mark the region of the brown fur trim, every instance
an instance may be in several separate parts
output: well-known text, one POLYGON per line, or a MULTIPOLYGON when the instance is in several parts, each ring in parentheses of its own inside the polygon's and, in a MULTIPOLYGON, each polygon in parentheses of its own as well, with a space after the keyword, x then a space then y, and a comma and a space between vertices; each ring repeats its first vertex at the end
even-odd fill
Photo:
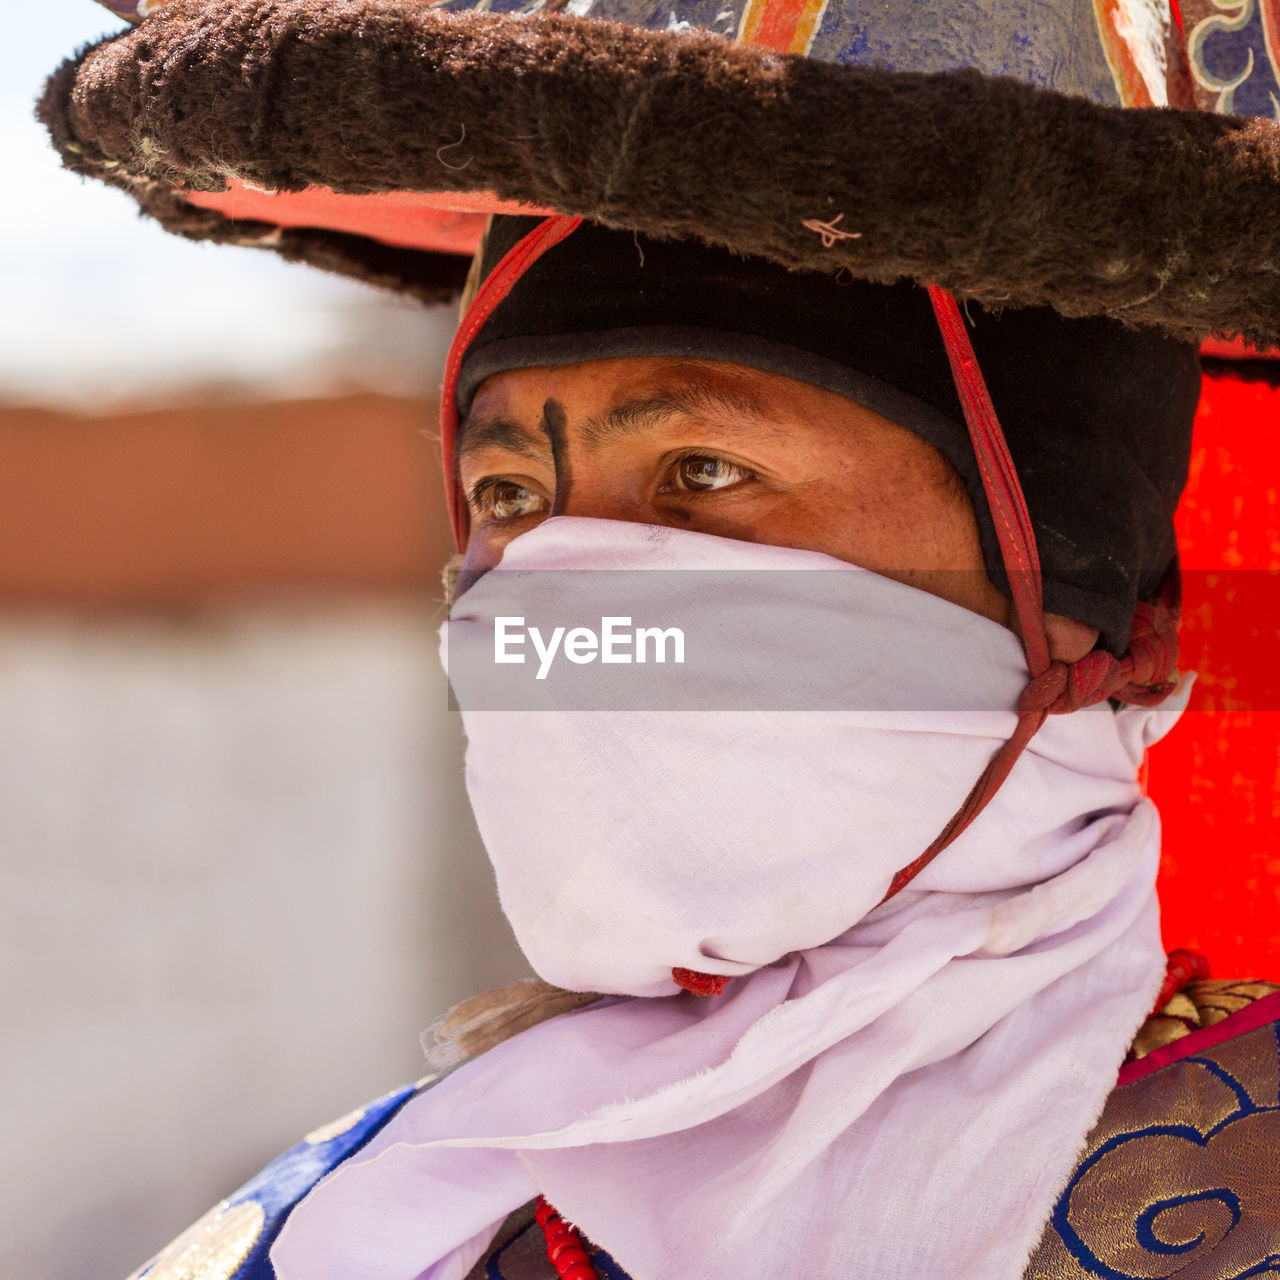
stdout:
POLYGON ((1050 304, 1066 315, 1104 314, 1186 338, 1231 331, 1267 347, 1280 340, 1280 125, 1192 112, 1109 108, 971 71, 923 75, 838 65, 738 46, 704 32, 656 33, 589 19, 443 12, 413 0, 175 0, 136 29, 101 44, 54 76, 39 109, 68 165, 133 190, 142 206, 185 235, 263 244, 314 261, 325 243, 331 266, 371 255, 359 271, 420 295, 411 264, 431 255, 356 247, 360 238, 289 232, 224 220, 182 204, 173 185, 218 190, 229 175, 281 191, 318 183, 342 192, 483 190, 657 236, 695 236, 796 268, 851 271, 866 278, 931 280, 988 304, 1050 304))
POLYGON ((186 202, 165 175, 153 178, 103 153, 99 148, 82 144, 71 128, 69 109, 83 55, 65 62, 49 80, 37 110, 67 168, 121 188, 133 196, 144 213, 158 220, 167 230, 184 238, 273 250, 288 261, 300 262, 406 295, 427 304, 449 301, 457 296, 466 280, 467 262, 452 255, 426 253, 388 245, 357 235, 330 230, 280 227, 266 222, 235 220, 186 202))

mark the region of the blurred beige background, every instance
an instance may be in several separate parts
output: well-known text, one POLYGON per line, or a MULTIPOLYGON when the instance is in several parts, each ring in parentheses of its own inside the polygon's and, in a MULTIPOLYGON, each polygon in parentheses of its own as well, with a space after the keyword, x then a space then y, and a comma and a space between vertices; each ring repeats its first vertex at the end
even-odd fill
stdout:
POLYGON ((6 1142, 0 1160, 0 1275, 33 1280, 120 1280, 214 1202, 317 1124, 422 1073, 417 1033, 457 999, 526 971, 493 899, 491 878, 462 797, 460 737, 436 658, 440 565, 449 552, 434 439, 434 399, 452 320, 244 251, 186 245, 137 220, 125 199, 62 174, 29 118, 29 101, 59 58, 113 24, 87 0, 17 14, 0 79, 0 128, 13 195, 0 208, 0 794, 0 1010, 6 1032, 0 1084, 6 1142))

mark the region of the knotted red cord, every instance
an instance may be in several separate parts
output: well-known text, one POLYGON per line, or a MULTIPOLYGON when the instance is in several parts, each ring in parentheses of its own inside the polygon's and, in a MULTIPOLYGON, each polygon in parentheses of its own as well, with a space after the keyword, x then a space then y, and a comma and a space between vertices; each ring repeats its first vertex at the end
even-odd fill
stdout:
POLYGON ((1048 714, 1069 713, 1111 698, 1136 705, 1156 705, 1171 693, 1176 683, 1168 678, 1176 662, 1178 650, 1177 630, 1170 607, 1162 603, 1137 605, 1129 651, 1120 659, 1104 651, 1094 651, 1070 665, 1056 660, 1044 673, 1031 679, 1020 698, 1018 708, 1020 716, 1042 711, 1048 714))
MULTIPOLYGON (((882 903, 902 890, 970 825, 988 804, 1048 715, 1065 713, 1112 698, 1148 706, 1160 702, 1175 687, 1170 678, 1177 659, 1176 613, 1167 601, 1137 606, 1130 649, 1122 660, 1099 650, 1071 664, 1051 659, 1045 628, 1041 572, 1034 532, 1022 488, 959 307, 951 293, 931 284, 928 292, 942 336, 999 543, 1031 679, 1018 702, 1018 720, 1012 735, 997 751, 961 805, 927 849, 893 876, 882 903)), ((710 976, 682 969, 673 971, 675 984, 696 995, 721 994, 710 983, 710 976)))
POLYGON ((1109 699, 1152 706, 1172 692, 1178 647, 1175 597, 1170 591, 1162 601, 1136 606, 1130 648, 1122 660, 1098 650, 1071 664, 1050 659, 1044 623, 1042 585, 1035 538, 1021 486, 955 297, 935 285, 927 287, 948 357, 999 542, 1031 679, 1018 702, 1018 721, 1012 736, 1000 747, 960 807, 932 844, 917 858, 896 873, 882 902, 895 895, 963 832, 991 800, 1048 714, 1063 714, 1109 699))

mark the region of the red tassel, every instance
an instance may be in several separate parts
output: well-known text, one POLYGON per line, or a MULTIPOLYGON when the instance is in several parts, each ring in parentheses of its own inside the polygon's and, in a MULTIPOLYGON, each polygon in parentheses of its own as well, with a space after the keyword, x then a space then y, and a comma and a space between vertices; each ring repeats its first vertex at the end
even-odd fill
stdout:
POLYGON ((1185 949, 1176 949, 1168 954, 1165 978, 1150 1017, 1156 1016, 1174 995, 1185 989, 1191 982, 1208 978, 1210 973, 1208 960, 1200 953, 1185 949))
POLYGON ((727 976, 707 974, 681 967, 677 967, 672 969, 672 976, 676 985, 695 995, 702 996, 718 996, 722 994, 729 980, 727 976))

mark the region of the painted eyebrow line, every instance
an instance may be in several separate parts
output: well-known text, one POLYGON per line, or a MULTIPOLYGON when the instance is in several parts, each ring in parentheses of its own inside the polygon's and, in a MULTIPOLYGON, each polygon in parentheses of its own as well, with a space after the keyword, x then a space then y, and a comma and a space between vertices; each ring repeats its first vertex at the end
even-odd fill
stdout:
MULTIPOLYGON (((763 403, 746 391, 727 391, 694 382, 662 387, 653 392, 624 401, 601 416, 585 420, 579 432, 583 443, 592 446, 624 438, 650 430, 675 417, 728 414, 734 417, 768 421, 770 416, 763 403)), ((469 417, 460 425, 455 454, 459 462, 469 453, 487 445, 495 445, 521 457, 544 459, 550 456, 549 444, 542 432, 529 430, 512 419, 500 417, 476 420, 469 417)))

